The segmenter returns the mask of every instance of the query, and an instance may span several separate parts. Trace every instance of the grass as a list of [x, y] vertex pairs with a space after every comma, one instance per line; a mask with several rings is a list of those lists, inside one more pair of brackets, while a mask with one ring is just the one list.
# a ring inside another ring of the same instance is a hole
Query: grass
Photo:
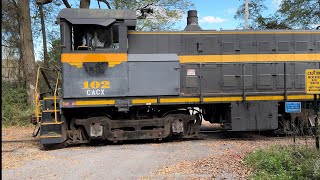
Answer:
[[266, 149], [256, 151], [250, 154], [245, 158], [245, 162], [249, 167], [253, 169], [253, 173], [250, 179], [269, 179], [286, 180], [290, 179], [294, 180], [305, 179], [320, 179], [320, 151], [318, 151], [314, 148], [302, 146], [289, 146], [283, 147], [277, 146], [273, 146], [273, 147]]
[[25, 88], [13, 83], [2, 82], [2, 127], [15, 126], [25, 126], [29, 124], [30, 124], [30, 117], [33, 111], [33, 108], [28, 105], [26, 97], [26, 92]]

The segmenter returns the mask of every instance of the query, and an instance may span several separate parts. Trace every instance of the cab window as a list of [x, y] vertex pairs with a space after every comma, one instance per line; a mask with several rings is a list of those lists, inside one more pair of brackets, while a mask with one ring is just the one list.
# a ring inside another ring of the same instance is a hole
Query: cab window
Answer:
[[119, 49], [119, 26], [107, 26], [107, 27], [99, 25], [87, 25], [89, 24], [84, 25], [76, 24], [77, 25], [72, 25], [72, 50], [77, 51], [87, 50], [112, 49], [116, 50]]

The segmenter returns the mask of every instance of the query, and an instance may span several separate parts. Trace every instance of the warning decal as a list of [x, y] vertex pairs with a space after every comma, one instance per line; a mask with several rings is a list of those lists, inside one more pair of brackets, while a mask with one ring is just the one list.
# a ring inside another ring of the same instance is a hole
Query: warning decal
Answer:
[[320, 94], [320, 69], [307, 69], [306, 72], [306, 93], [309, 94]]

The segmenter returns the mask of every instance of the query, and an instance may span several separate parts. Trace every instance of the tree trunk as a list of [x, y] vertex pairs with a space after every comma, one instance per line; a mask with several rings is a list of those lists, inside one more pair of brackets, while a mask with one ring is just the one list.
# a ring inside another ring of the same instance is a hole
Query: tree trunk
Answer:
[[25, 79], [25, 84], [27, 91], [27, 96], [28, 102], [30, 105], [34, 105], [35, 101], [34, 88], [35, 88], [36, 78], [36, 68], [33, 43], [31, 25], [31, 20], [30, 13], [29, 0], [19, 0], [18, 8], [19, 10], [19, 31], [21, 46], [21, 58], [23, 67], [23, 71]]
[[49, 58], [47, 50], [46, 32], [45, 27], [44, 17], [43, 10], [43, 5], [41, 4], [39, 4], [39, 9], [41, 21], [41, 28], [42, 32], [43, 44], [44, 60], [44, 67], [47, 68], [49, 67]]
[[47, 4], [52, 2], [52, 0], [36, 0], [36, 2], [39, 6], [39, 4], [45, 5], [43, 4]]
[[80, 8], [87, 8], [88, 9], [90, 5], [90, 0], [80, 0]]
[[[318, 0], [318, 8], [319, 6], [318, 12], [318, 16], [320, 19], [320, 0]], [[320, 27], [320, 26], [319, 25], [319, 27]]]

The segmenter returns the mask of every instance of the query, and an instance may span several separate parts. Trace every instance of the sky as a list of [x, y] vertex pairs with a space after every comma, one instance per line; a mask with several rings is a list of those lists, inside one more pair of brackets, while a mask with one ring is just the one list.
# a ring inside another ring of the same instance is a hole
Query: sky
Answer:
[[[218, 30], [222, 29], [227, 30], [240, 28], [239, 25], [245, 20], [239, 20], [233, 19], [237, 9], [245, 0], [191, 0], [195, 6], [194, 10], [198, 10], [199, 24], [202, 29], [209, 30], [213, 29]], [[267, 7], [269, 9], [264, 12], [271, 14], [275, 12], [278, 8], [280, 3], [283, 0], [265, 0], [265, 4]], [[186, 25], [186, 13], [181, 20], [181, 21], [177, 23], [177, 29], [183, 30]], [[91, 4], [90, 8], [98, 8], [98, 2], [91, 0]], [[70, 0], [71, 4], [75, 7], [78, 2], [78, 0]], [[106, 9], [107, 8], [104, 3], [100, 3], [102, 8]]]
[[[195, 8], [198, 12], [199, 24], [202, 29], [209, 30], [213, 29], [218, 30], [222, 29], [226, 30], [242, 28], [238, 26], [245, 21], [241, 19], [239, 20], [234, 19], [234, 16], [238, 8], [245, 0], [193, 0], [194, 5], [195, 3]], [[281, 0], [266, 0], [265, 4], [269, 10], [265, 12], [270, 14], [275, 12], [278, 8]], [[186, 20], [180, 23], [186, 24]]]
[[[191, 0], [194, 4], [194, 9], [198, 11], [199, 25], [202, 29], [207, 30], [230, 30], [234, 29], [241, 28], [239, 25], [245, 20], [239, 19], [234, 19], [234, 16], [238, 7], [245, 1], [243, 0]], [[271, 14], [275, 12], [278, 8], [281, 0], [266, 0], [265, 4], [268, 9], [265, 13]], [[181, 20], [176, 25], [176, 29], [183, 30], [186, 26], [186, 13]], [[39, 60], [41, 56], [40, 56], [42, 49], [42, 41], [40, 41], [39, 46], [35, 45], [36, 59]], [[69, 0], [70, 5], [75, 8], [79, 7], [79, 0]], [[98, 4], [96, 0], [91, 0], [91, 4], [90, 8], [98, 8]], [[102, 9], [108, 9], [104, 3], [100, 3]]]
[[[233, 19], [237, 9], [245, 0], [191, 0], [195, 6], [194, 9], [198, 11], [199, 24], [203, 29], [208, 30], [214, 29], [217, 30], [223, 29], [225, 30], [241, 28], [239, 24], [243, 23], [244, 20], [239, 19], [239, 20]], [[265, 0], [265, 4], [268, 8], [264, 13], [270, 14], [274, 13], [278, 8], [282, 0]], [[177, 23], [177, 28], [183, 30], [186, 25], [186, 13], [179, 23]], [[79, 0], [68, 0], [72, 7], [79, 7]], [[98, 4], [96, 0], [91, 0], [90, 8], [98, 8]], [[104, 3], [100, 3], [102, 9], [107, 9], [107, 7]]]

